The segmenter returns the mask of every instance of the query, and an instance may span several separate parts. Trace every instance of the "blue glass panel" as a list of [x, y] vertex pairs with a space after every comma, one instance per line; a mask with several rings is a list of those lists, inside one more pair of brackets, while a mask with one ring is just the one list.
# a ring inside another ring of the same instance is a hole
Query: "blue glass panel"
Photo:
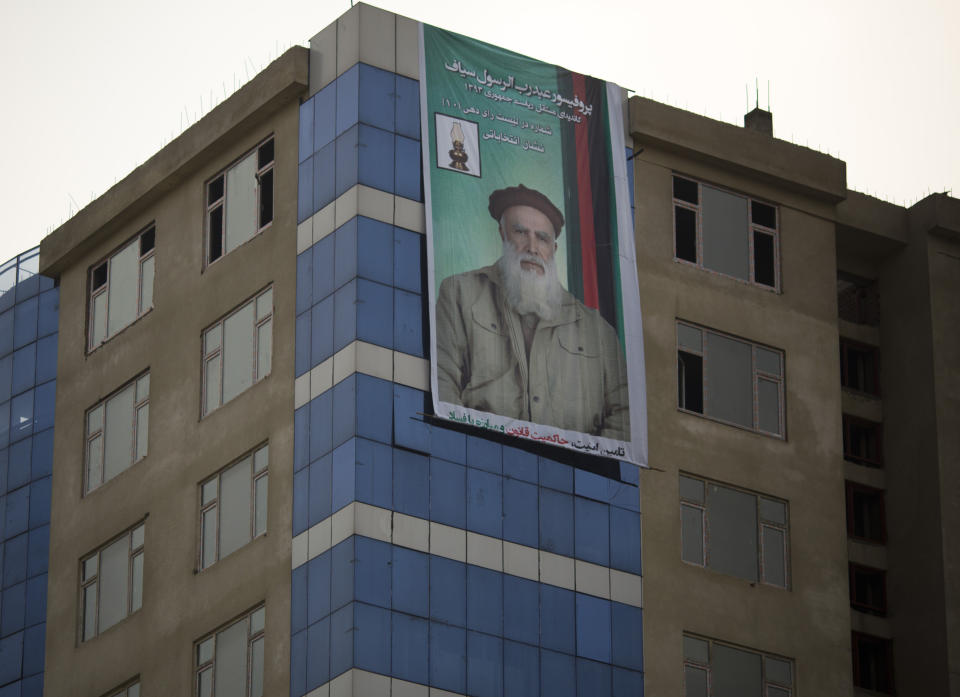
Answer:
[[353, 599], [354, 581], [354, 544], [355, 538], [352, 537], [334, 546], [331, 552], [331, 609], [338, 609]]
[[297, 219], [299, 223], [309, 218], [315, 211], [313, 204], [313, 162], [312, 158], [305, 161], [298, 166], [298, 214]]
[[561, 491], [573, 493], [573, 468], [569, 466], [549, 459], [544, 457], [539, 457], [540, 471], [540, 485]]
[[315, 94], [313, 98], [314, 104], [314, 148], [318, 150], [332, 141], [336, 135], [336, 95], [337, 86], [336, 82], [332, 82]]
[[421, 293], [423, 288], [421, 274], [421, 248], [424, 236], [402, 228], [394, 227], [395, 250], [394, 259], [394, 284], [399, 288], [416, 293]]
[[394, 318], [394, 345], [395, 349], [404, 353], [421, 357], [425, 356], [424, 345], [425, 340], [422, 322], [423, 312], [422, 299], [420, 295], [406, 292], [401, 290], [394, 290], [395, 305]]
[[290, 665], [291, 697], [299, 697], [305, 694], [309, 688], [307, 687], [308, 641], [308, 632], [304, 630], [293, 634], [291, 638], [291, 656]]
[[430, 458], [430, 519], [434, 521], [462, 529], [466, 528], [466, 468], [460, 465], [436, 458]]
[[356, 440], [351, 438], [334, 450], [332, 456], [332, 510], [335, 511], [356, 500]]
[[313, 306], [310, 313], [310, 354], [309, 367], [315, 366], [334, 355], [334, 319], [336, 304], [336, 297], [328, 297]]
[[331, 610], [331, 564], [332, 552], [329, 550], [310, 560], [307, 564], [300, 567], [306, 571], [305, 580], [305, 602], [303, 622], [307, 625], [312, 624], [329, 615]]
[[[303, 564], [292, 570], [291, 578], [291, 633], [295, 634], [306, 628], [307, 624], [308, 604], [308, 598], [307, 585], [309, 564]], [[327, 578], [329, 579], [329, 572]]]
[[56, 377], [57, 362], [57, 335], [51, 335], [40, 339], [37, 343], [37, 363], [36, 378], [38, 383], [48, 382]]
[[59, 288], [55, 288], [45, 292], [40, 295], [39, 307], [38, 336], [45, 336], [57, 332], [58, 328], [59, 292]]
[[13, 356], [8, 355], [0, 360], [0, 401], [6, 401], [12, 396], [12, 378]]
[[417, 201], [422, 200], [421, 181], [421, 171], [420, 142], [400, 136], [395, 136], [395, 171], [394, 192], [400, 196]]
[[5, 684], [17, 679], [21, 676], [21, 672], [23, 648], [23, 633], [20, 632], [0, 640], [0, 684]]
[[393, 613], [392, 620], [392, 666], [391, 675], [403, 680], [424, 684], [428, 683], [428, 645], [429, 624], [426, 620], [413, 617], [400, 613]]
[[46, 602], [47, 576], [45, 573], [27, 580], [26, 602], [25, 625], [28, 626], [44, 622], [46, 617]]
[[502, 697], [503, 669], [503, 646], [500, 638], [470, 631], [467, 635], [467, 693], [479, 697]]
[[439, 423], [430, 427], [430, 451], [432, 455], [445, 460], [463, 464], [466, 462], [466, 435], [448, 428]]
[[538, 459], [536, 455], [520, 449], [508, 446], [503, 446], [502, 452], [503, 466], [503, 471], [506, 476], [532, 483], [537, 484], [539, 479], [538, 472]]
[[326, 297], [335, 290], [335, 243], [336, 237], [335, 233], [323, 238], [312, 246], [313, 290], [314, 303]]
[[466, 631], [461, 628], [430, 622], [430, 685], [446, 690], [462, 694], [466, 692]]
[[371, 126], [361, 125], [359, 129], [359, 176], [358, 181], [363, 184], [384, 191], [393, 193], [394, 187], [395, 159], [394, 134]]
[[370, 218], [361, 217], [357, 219], [357, 273], [364, 278], [388, 285], [393, 285], [394, 267], [394, 226]]
[[612, 621], [612, 664], [640, 671], [643, 670], [642, 613], [642, 609], [618, 603], [611, 603]]
[[308, 523], [311, 527], [330, 516], [333, 512], [331, 495], [332, 479], [332, 455], [328, 453], [312, 463], [309, 468], [309, 514]]
[[356, 441], [356, 497], [358, 501], [388, 509], [392, 507], [393, 456], [392, 447], [358, 437]]
[[[0, 313], [0, 355], [6, 355], [13, 349], [13, 336], [14, 312], [12, 309], [5, 312]], [[0, 297], [1, 298], [11, 298], [11, 295], [7, 294]]]
[[2, 594], [2, 614], [0, 614], [0, 636], [6, 636], [16, 631], [20, 631], [24, 626], [26, 584], [22, 582], [5, 589]]
[[462, 563], [436, 556], [430, 556], [430, 615], [431, 619], [457, 626], [464, 626], [466, 621], [466, 566]]
[[[29, 495], [29, 487], [25, 486], [7, 494], [6, 500], [5, 523], [5, 532], [6, 536], [14, 536], [26, 531], [28, 527]], [[3, 580], [7, 580], [5, 576]]]
[[335, 291], [334, 297], [334, 313], [333, 352], [339, 351], [354, 341], [357, 335], [357, 315], [356, 308], [357, 294], [356, 281], [352, 281]]
[[0, 492], [14, 490], [28, 483], [31, 477], [31, 464], [32, 438], [27, 438], [10, 446], [3, 456], [7, 462], [6, 485]]
[[472, 630], [494, 634], [499, 636], [503, 634], [503, 574], [479, 566], [467, 565], [467, 627]]
[[[502, 478], [497, 475], [471, 468], [467, 468], [467, 529], [498, 538], [502, 537]], [[469, 442], [468, 444], [468, 459], [469, 457]]]
[[611, 666], [586, 659], [578, 658], [576, 662], [577, 674], [577, 697], [612, 697], [611, 684]]
[[50, 475], [52, 471], [53, 445], [53, 429], [47, 429], [34, 435], [32, 439], [32, 453], [31, 476], [35, 479]]
[[299, 118], [298, 151], [298, 161], [302, 162], [314, 153], [314, 126], [313, 122], [314, 112], [314, 99], [308, 99], [300, 105]]
[[38, 316], [38, 298], [34, 297], [19, 303], [14, 308], [15, 317], [14, 324], [14, 348], [20, 347], [32, 342], [37, 338]]
[[355, 603], [355, 664], [358, 668], [382, 674], [389, 674], [391, 666], [391, 614], [389, 610], [360, 603]]
[[50, 519], [51, 483], [51, 479], [49, 476], [35, 481], [30, 485], [30, 500], [29, 527], [34, 528], [49, 523]]
[[604, 566], [609, 566], [609, 506], [592, 500], [575, 497], [575, 556], [580, 559]]
[[409, 138], [420, 139], [420, 116], [419, 111], [420, 99], [418, 82], [397, 74], [395, 88], [397, 97], [396, 114], [396, 132]]
[[613, 667], [612, 671], [613, 697], [643, 697], [644, 692], [643, 687], [643, 674], [617, 667]]
[[334, 236], [334, 269], [335, 287], [339, 288], [357, 276], [357, 254], [358, 218], [354, 217], [336, 229]]
[[358, 536], [355, 543], [355, 599], [385, 608], [390, 608], [391, 584], [391, 569], [392, 553], [390, 544], [364, 537]]
[[[362, 374], [357, 374], [357, 398], [358, 412], [363, 418], [358, 420], [357, 435], [384, 443], [391, 443], [392, 436], [391, 399], [393, 383]], [[426, 489], [423, 497], [426, 499]]]
[[573, 656], [566, 655], [543, 649], [540, 653], [541, 685], [541, 694], [553, 697], [575, 697], [576, 682], [575, 677], [575, 664]]
[[24, 633], [24, 643], [23, 672], [24, 676], [33, 675], [42, 672], [44, 667], [45, 650], [44, 643], [45, 626], [38, 625], [28, 629]]
[[339, 135], [335, 141], [336, 155], [336, 182], [335, 195], [338, 197], [358, 183], [358, 164], [359, 126], [354, 126], [345, 132]]
[[540, 547], [547, 551], [573, 557], [574, 549], [573, 499], [571, 495], [540, 488]]
[[8, 586], [26, 579], [28, 540], [27, 534], [22, 534], [7, 541], [4, 547], [3, 562], [3, 583]]
[[15, 395], [33, 386], [36, 382], [36, 344], [32, 344], [16, 351], [13, 356], [12, 393]]
[[393, 348], [394, 323], [393, 318], [393, 288], [359, 278], [357, 282], [357, 338], [378, 345], [388, 348]]
[[395, 91], [395, 74], [366, 64], [359, 64], [359, 121], [389, 131], [393, 131], [395, 127], [395, 110], [396, 106]]
[[639, 493], [639, 488], [635, 485], [608, 480], [608, 499], [611, 505], [639, 512], [640, 508]]
[[502, 471], [501, 456], [502, 446], [496, 442], [473, 435], [467, 437], [467, 463], [469, 466], [489, 471], [498, 474]]
[[541, 646], [571, 654], [575, 652], [575, 636], [574, 627], [575, 605], [575, 595], [573, 591], [545, 584], [540, 584], [541, 630]]
[[299, 315], [307, 310], [313, 303], [313, 277], [312, 273], [313, 253], [311, 247], [297, 255], [296, 280], [296, 314]]
[[[304, 468], [309, 462], [309, 445], [310, 404], [308, 404], [296, 409], [294, 415], [294, 471], [298, 471]], [[39, 434], [35, 440], [41, 436]]]
[[36, 675], [24, 678], [20, 685], [21, 689], [19, 695], [13, 694], [7, 697], [42, 697], [43, 687], [43, 672]]
[[394, 510], [403, 513], [425, 519], [429, 518], [429, 462], [427, 457], [397, 448], [394, 452], [394, 494], [393, 498]]
[[0, 403], [0, 448], [4, 448], [8, 445], [10, 438], [10, 420], [11, 402], [7, 401], [7, 402]]
[[39, 431], [53, 427], [54, 423], [55, 403], [56, 381], [52, 380], [37, 387], [35, 391], [33, 422], [33, 430]]
[[357, 432], [357, 376], [355, 373], [333, 386], [333, 429], [332, 433], [334, 446], [338, 445], [355, 436]]
[[578, 593], [576, 597], [576, 616], [577, 654], [598, 661], [610, 663], [611, 659], [611, 614], [610, 601], [604, 599]]
[[338, 179], [337, 166], [338, 147], [334, 141], [320, 148], [314, 157], [314, 207], [316, 211], [322, 210], [334, 200], [338, 194], [336, 188]]
[[426, 453], [430, 448], [431, 433], [429, 425], [424, 421], [422, 414], [427, 413], [427, 395], [419, 390], [401, 385], [394, 385], [394, 441], [396, 445]]
[[504, 607], [503, 611], [504, 621], [503, 633], [505, 637], [530, 644], [535, 645], [539, 643], [539, 586], [537, 582], [510, 575], [504, 575], [503, 580], [504, 587], [503, 600]]
[[5, 500], [3, 497], [7, 490], [8, 469], [9, 459], [9, 448], [0, 449], [0, 500]]
[[311, 312], [306, 312], [296, 317], [295, 334], [295, 376], [299, 377], [311, 368]]
[[292, 534], [297, 535], [304, 531], [309, 527], [308, 522], [309, 506], [308, 502], [309, 484], [309, 470], [304, 469], [294, 473], [293, 494]]
[[539, 684], [540, 667], [539, 662], [539, 652], [537, 647], [505, 640], [503, 647], [504, 679], [504, 697], [528, 697], [540, 695]]
[[574, 493], [579, 496], [603, 502], [608, 502], [608, 488], [607, 483], [613, 480], [595, 473], [580, 469], [574, 469]]
[[[306, 643], [306, 690], [312, 690], [329, 681], [332, 676], [332, 654], [336, 651], [337, 658], [346, 664], [338, 673], [349, 668], [352, 661], [352, 638], [349, 629], [352, 625], [352, 611], [347, 607], [331, 618], [326, 618], [308, 628]], [[337, 634], [331, 635], [335, 625]]]
[[639, 468], [631, 463], [625, 462], [620, 462], [620, 468], [621, 480], [630, 484], [639, 485]]
[[610, 513], [611, 545], [611, 556], [610, 563], [611, 567], [632, 573], [642, 574], [641, 557], [641, 513], [617, 508], [611, 508]]
[[429, 609], [429, 556], [423, 553], [397, 546], [392, 547], [392, 607], [396, 610], [427, 618]]
[[353, 125], [357, 123], [358, 117], [359, 91], [359, 73], [360, 63], [352, 67], [336, 79], [336, 132], [338, 136]]
[[315, 460], [332, 449], [332, 404], [333, 392], [329, 390], [311, 401], [309, 405], [310, 411], [309, 438], [310, 442], [309, 455], [310, 462]]
[[532, 484], [504, 477], [503, 484], [503, 539], [536, 548], [538, 544], [538, 488]]

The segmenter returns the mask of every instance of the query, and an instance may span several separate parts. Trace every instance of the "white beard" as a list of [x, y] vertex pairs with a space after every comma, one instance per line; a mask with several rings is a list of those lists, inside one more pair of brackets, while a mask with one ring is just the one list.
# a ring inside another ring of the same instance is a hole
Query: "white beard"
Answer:
[[[563, 289], [557, 277], [555, 259], [545, 260], [532, 254], [518, 252], [512, 243], [504, 240], [501, 258], [496, 262], [503, 280], [506, 299], [509, 306], [521, 316], [533, 313], [543, 320], [553, 320], [557, 315], [561, 306]], [[520, 264], [525, 261], [540, 265], [545, 272], [541, 275], [535, 270], [526, 270]]]

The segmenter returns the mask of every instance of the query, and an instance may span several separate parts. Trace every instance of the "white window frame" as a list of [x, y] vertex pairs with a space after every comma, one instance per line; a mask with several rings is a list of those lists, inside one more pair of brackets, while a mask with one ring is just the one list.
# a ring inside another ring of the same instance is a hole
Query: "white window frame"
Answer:
[[[780, 222], [779, 208], [776, 204], [711, 184], [706, 185], [712, 188], [746, 200], [747, 206], [748, 225], [745, 232], [748, 236], [748, 262], [749, 274], [748, 279], [742, 279], [723, 272], [705, 267], [703, 263], [703, 252], [702, 181], [673, 171], [671, 182], [676, 178], [680, 178], [696, 185], [698, 204], [672, 197], [672, 213], [674, 261], [696, 267], [706, 272], [715, 274], [777, 293], [781, 292], [779, 228]], [[696, 245], [697, 261], [695, 262], [679, 257], [677, 250], [676, 207], [684, 208], [694, 212], [696, 223]], [[767, 235], [773, 238], [773, 258], [774, 286], [756, 281], [754, 233]], [[752, 206], [754, 202], [773, 208], [776, 219], [777, 227], [772, 228], [753, 222], [753, 211]]]
[[[105, 343], [153, 309], [153, 284], [156, 276], [155, 261], [156, 239], [156, 225], [151, 223], [126, 243], [110, 254], [108, 258], [92, 266], [89, 271], [88, 331], [87, 350], [90, 352]], [[136, 316], [128, 323], [119, 328], [111, 334], [109, 330], [109, 290], [114, 259], [134, 244], [140, 244], [138, 259], [137, 310]], [[145, 292], [144, 284], [145, 272], [147, 268], [151, 269], [149, 292]], [[104, 268], [104, 281], [97, 286], [97, 273]], [[96, 306], [102, 295], [103, 299], [102, 311], [98, 314]], [[101, 335], [97, 330], [101, 320], [103, 325]], [[144, 250], [142, 245], [150, 243], [149, 249]]]
[[[195, 697], [205, 697], [216, 694], [216, 639], [219, 634], [233, 627], [238, 623], [245, 622], [247, 627], [245, 689], [243, 694], [230, 697], [259, 697], [252, 693], [252, 672], [255, 646], [259, 641], [262, 651], [265, 632], [265, 606], [263, 603], [225, 624], [195, 642], [194, 649], [194, 684], [193, 693]], [[204, 683], [210, 686], [208, 691], [202, 690]], [[260, 697], [263, 693], [261, 684]]]
[[[252, 378], [251, 387], [269, 375], [272, 369], [272, 322], [274, 313], [273, 298], [273, 286], [271, 285], [259, 292], [213, 324], [204, 329], [201, 335], [201, 373], [202, 390], [201, 395], [201, 419], [221, 407], [230, 400], [223, 397], [224, 375], [224, 339], [224, 328], [226, 321], [246, 308], [249, 304], [254, 304], [254, 323], [251, 339], [253, 346], [251, 372]], [[264, 371], [260, 371], [260, 336], [263, 331], [268, 338], [270, 359]], [[211, 370], [217, 371], [217, 386], [212, 386], [207, 382]], [[261, 314], [261, 301], [270, 306]], [[212, 395], [216, 402], [209, 407], [209, 400]], [[211, 394], [212, 388], [216, 390], [215, 394]], [[234, 397], [247, 391], [243, 390]]]
[[[263, 514], [264, 520], [262, 530], [257, 527], [258, 499], [257, 495], [259, 487], [263, 488], [264, 496], [268, 497], [269, 477], [269, 443], [263, 443], [225, 467], [199, 484], [200, 513], [199, 511], [198, 570], [203, 570], [212, 566], [222, 559], [220, 548], [220, 514], [221, 492], [220, 480], [223, 474], [235, 467], [248, 466], [250, 474], [250, 522], [248, 539], [241, 547], [266, 534], [268, 505], [265, 499]], [[207, 562], [206, 524], [209, 519], [213, 529], [213, 543], [212, 558]]]
[[[683, 662], [683, 695], [687, 695], [686, 676], [686, 669], [689, 668], [705, 671], [707, 676], [707, 697], [713, 697], [712, 667], [714, 647], [718, 645], [760, 656], [761, 674], [761, 680], [764, 697], [770, 695], [770, 688], [778, 689], [786, 692], [789, 697], [793, 697], [796, 680], [794, 661], [789, 658], [729, 643], [690, 633], [684, 632], [683, 636], [708, 643], [708, 663], [703, 663], [687, 656], [684, 651]], [[791, 685], [786, 685], [774, 680], [767, 675], [766, 659], [790, 663]]]
[[[274, 218], [276, 201], [275, 171], [276, 153], [276, 144], [275, 135], [271, 134], [219, 172], [207, 180], [204, 187], [205, 211], [204, 234], [204, 266], [208, 266], [225, 257], [229, 253], [226, 248], [226, 235], [227, 231], [226, 206], [227, 193], [226, 188], [226, 179], [229, 172], [250, 157], [258, 157], [255, 176], [257, 181], [256, 212], [257, 219], [254, 233], [250, 239], [255, 238], [271, 226]], [[264, 222], [260, 220], [264, 196], [264, 180], [269, 180], [271, 208], [270, 219]], [[262, 165], [259, 160], [261, 148], [272, 142], [274, 156]], [[220, 251], [218, 256], [211, 258], [215, 238], [219, 239]], [[214, 215], [220, 210], [219, 231], [214, 231]], [[213, 188], [219, 179], [220, 196], [213, 196]], [[245, 240], [236, 247], [241, 246], [251, 240]]]
[[135, 680], [126, 685], [118, 690], [109, 693], [109, 697], [140, 697], [140, 683], [139, 679], [135, 679]]
[[[81, 558], [79, 565], [80, 590], [79, 597], [79, 640], [83, 643], [94, 638], [125, 620], [142, 607], [144, 545], [145, 539], [145, 521], [141, 521], [89, 554]], [[108, 627], [100, 628], [100, 590], [102, 586], [100, 571], [102, 567], [101, 557], [104, 551], [116, 543], [125, 539], [128, 543], [127, 584], [127, 604], [125, 616]], [[93, 622], [89, 635], [87, 623], [88, 612], [93, 612]], [[138, 561], [140, 570], [138, 588], [136, 569]]]
[[[126, 383], [108, 396], [87, 410], [84, 417], [85, 436], [83, 480], [83, 494], [88, 495], [111, 479], [105, 479], [106, 437], [107, 433], [106, 412], [107, 404], [129, 388], [134, 389], [134, 401], [130, 425], [132, 432], [132, 448], [130, 461], [118, 475], [146, 457], [149, 440], [149, 405], [150, 371], [147, 370]], [[140, 443], [140, 431], [141, 419], [144, 423], [144, 442]], [[94, 466], [97, 472], [96, 483], [91, 479], [91, 473]]]

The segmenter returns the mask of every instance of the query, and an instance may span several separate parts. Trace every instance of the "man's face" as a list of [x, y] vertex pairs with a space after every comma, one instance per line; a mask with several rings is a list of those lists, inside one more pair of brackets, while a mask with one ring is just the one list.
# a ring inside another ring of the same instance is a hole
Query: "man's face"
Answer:
[[555, 233], [553, 225], [547, 216], [537, 209], [526, 205], [516, 205], [506, 209], [502, 216], [500, 230], [503, 240], [510, 243], [518, 253], [531, 255], [537, 259], [528, 258], [521, 260], [521, 268], [526, 271], [533, 271], [542, 276], [545, 272], [545, 263], [537, 263], [536, 259], [548, 262], [553, 259], [556, 249]]

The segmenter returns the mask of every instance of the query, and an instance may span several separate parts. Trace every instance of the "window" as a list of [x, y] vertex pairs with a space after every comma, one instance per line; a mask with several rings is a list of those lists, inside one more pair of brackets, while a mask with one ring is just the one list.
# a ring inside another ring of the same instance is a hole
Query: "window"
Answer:
[[848, 536], [858, 539], [882, 543], [886, 541], [884, 491], [853, 482], [846, 481], [846, 507]]
[[673, 193], [675, 236], [675, 258], [707, 269], [773, 289], [779, 289], [777, 208], [772, 205], [675, 175], [673, 179]]
[[684, 697], [725, 697], [729, 695], [754, 695], [766, 697], [792, 697], [793, 667], [789, 659], [731, 646], [713, 640], [684, 634], [683, 639], [684, 667]]
[[677, 322], [678, 355], [678, 405], [681, 410], [698, 413], [723, 422], [782, 437], [784, 432], [783, 399], [783, 354], [779, 351], [688, 324]]
[[236, 310], [204, 331], [203, 340], [203, 415], [209, 413], [247, 389], [270, 373], [272, 348], [272, 288], [268, 288]]
[[880, 423], [869, 421], [845, 414], [843, 414], [843, 450], [845, 459], [859, 464], [874, 467], [882, 467], [882, 427]]
[[150, 372], [138, 377], [92, 408], [86, 413], [85, 493], [88, 493], [116, 476], [147, 455], [148, 435]]
[[849, 563], [849, 579], [851, 607], [866, 613], [882, 616], [886, 616], [886, 589], [885, 570]]
[[109, 697], [140, 697], [140, 682], [138, 680], [117, 691], [109, 693]]
[[754, 582], [758, 581], [783, 588], [788, 587], [788, 523], [786, 502], [721, 485], [707, 480], [681, 475], [679, 480], [681, 505], [681, 556], [684, 561], [736, 576]]
[[872, 326], [879, 326], [880, 320], [880, 310], [878, 286], [877, 281], [863, 278], [839, 270], [837, 275], [838, 295], [838, 312], [840, 319], [854, 323]]
[[841, 383], [843, 387], [873, 395], [879, 395], [879, 350], [875, 347], [855, 342], [841, 338], [840, 343], [841, 373]]
[[892, 668], [893, 664], [892, 655], [892, 644], [890, 640], [856, 632], [852, 632], [852, 649], [854, 685], [861, 688], [887, 693], [893, 693], [894, 687]]
[[268, 446], [264, 445], [254, 452], [247, 455], [201, 484], [200, 539], [200, 568], [204, 569], [266, 532], [268, 477]]
[[86, 641], [100, 634], [138, 610], [142, 604], [144, 538], [144, 524], [141, 523], [92, 554], [81, 560], [81, 590], [82, 614], [81, 641]]
[[274, 140], [270, 138], [229, 168], [212, 178], [206, 185], [207, 203], [207, 263], [211, 263], [249, 240], [271, 224], [273, 219], [274, 173]]
[[155, 228], [151, 226], [108, 258], [90, 270], [89, 334], [88, 349], [92, 350], [149, 311], [153, 305]]
[[261, 605], [240, 619], [197, 642], [195, 649], [197, 697], [263, 697], [264, 648], [264, 632], [265, 610]]

